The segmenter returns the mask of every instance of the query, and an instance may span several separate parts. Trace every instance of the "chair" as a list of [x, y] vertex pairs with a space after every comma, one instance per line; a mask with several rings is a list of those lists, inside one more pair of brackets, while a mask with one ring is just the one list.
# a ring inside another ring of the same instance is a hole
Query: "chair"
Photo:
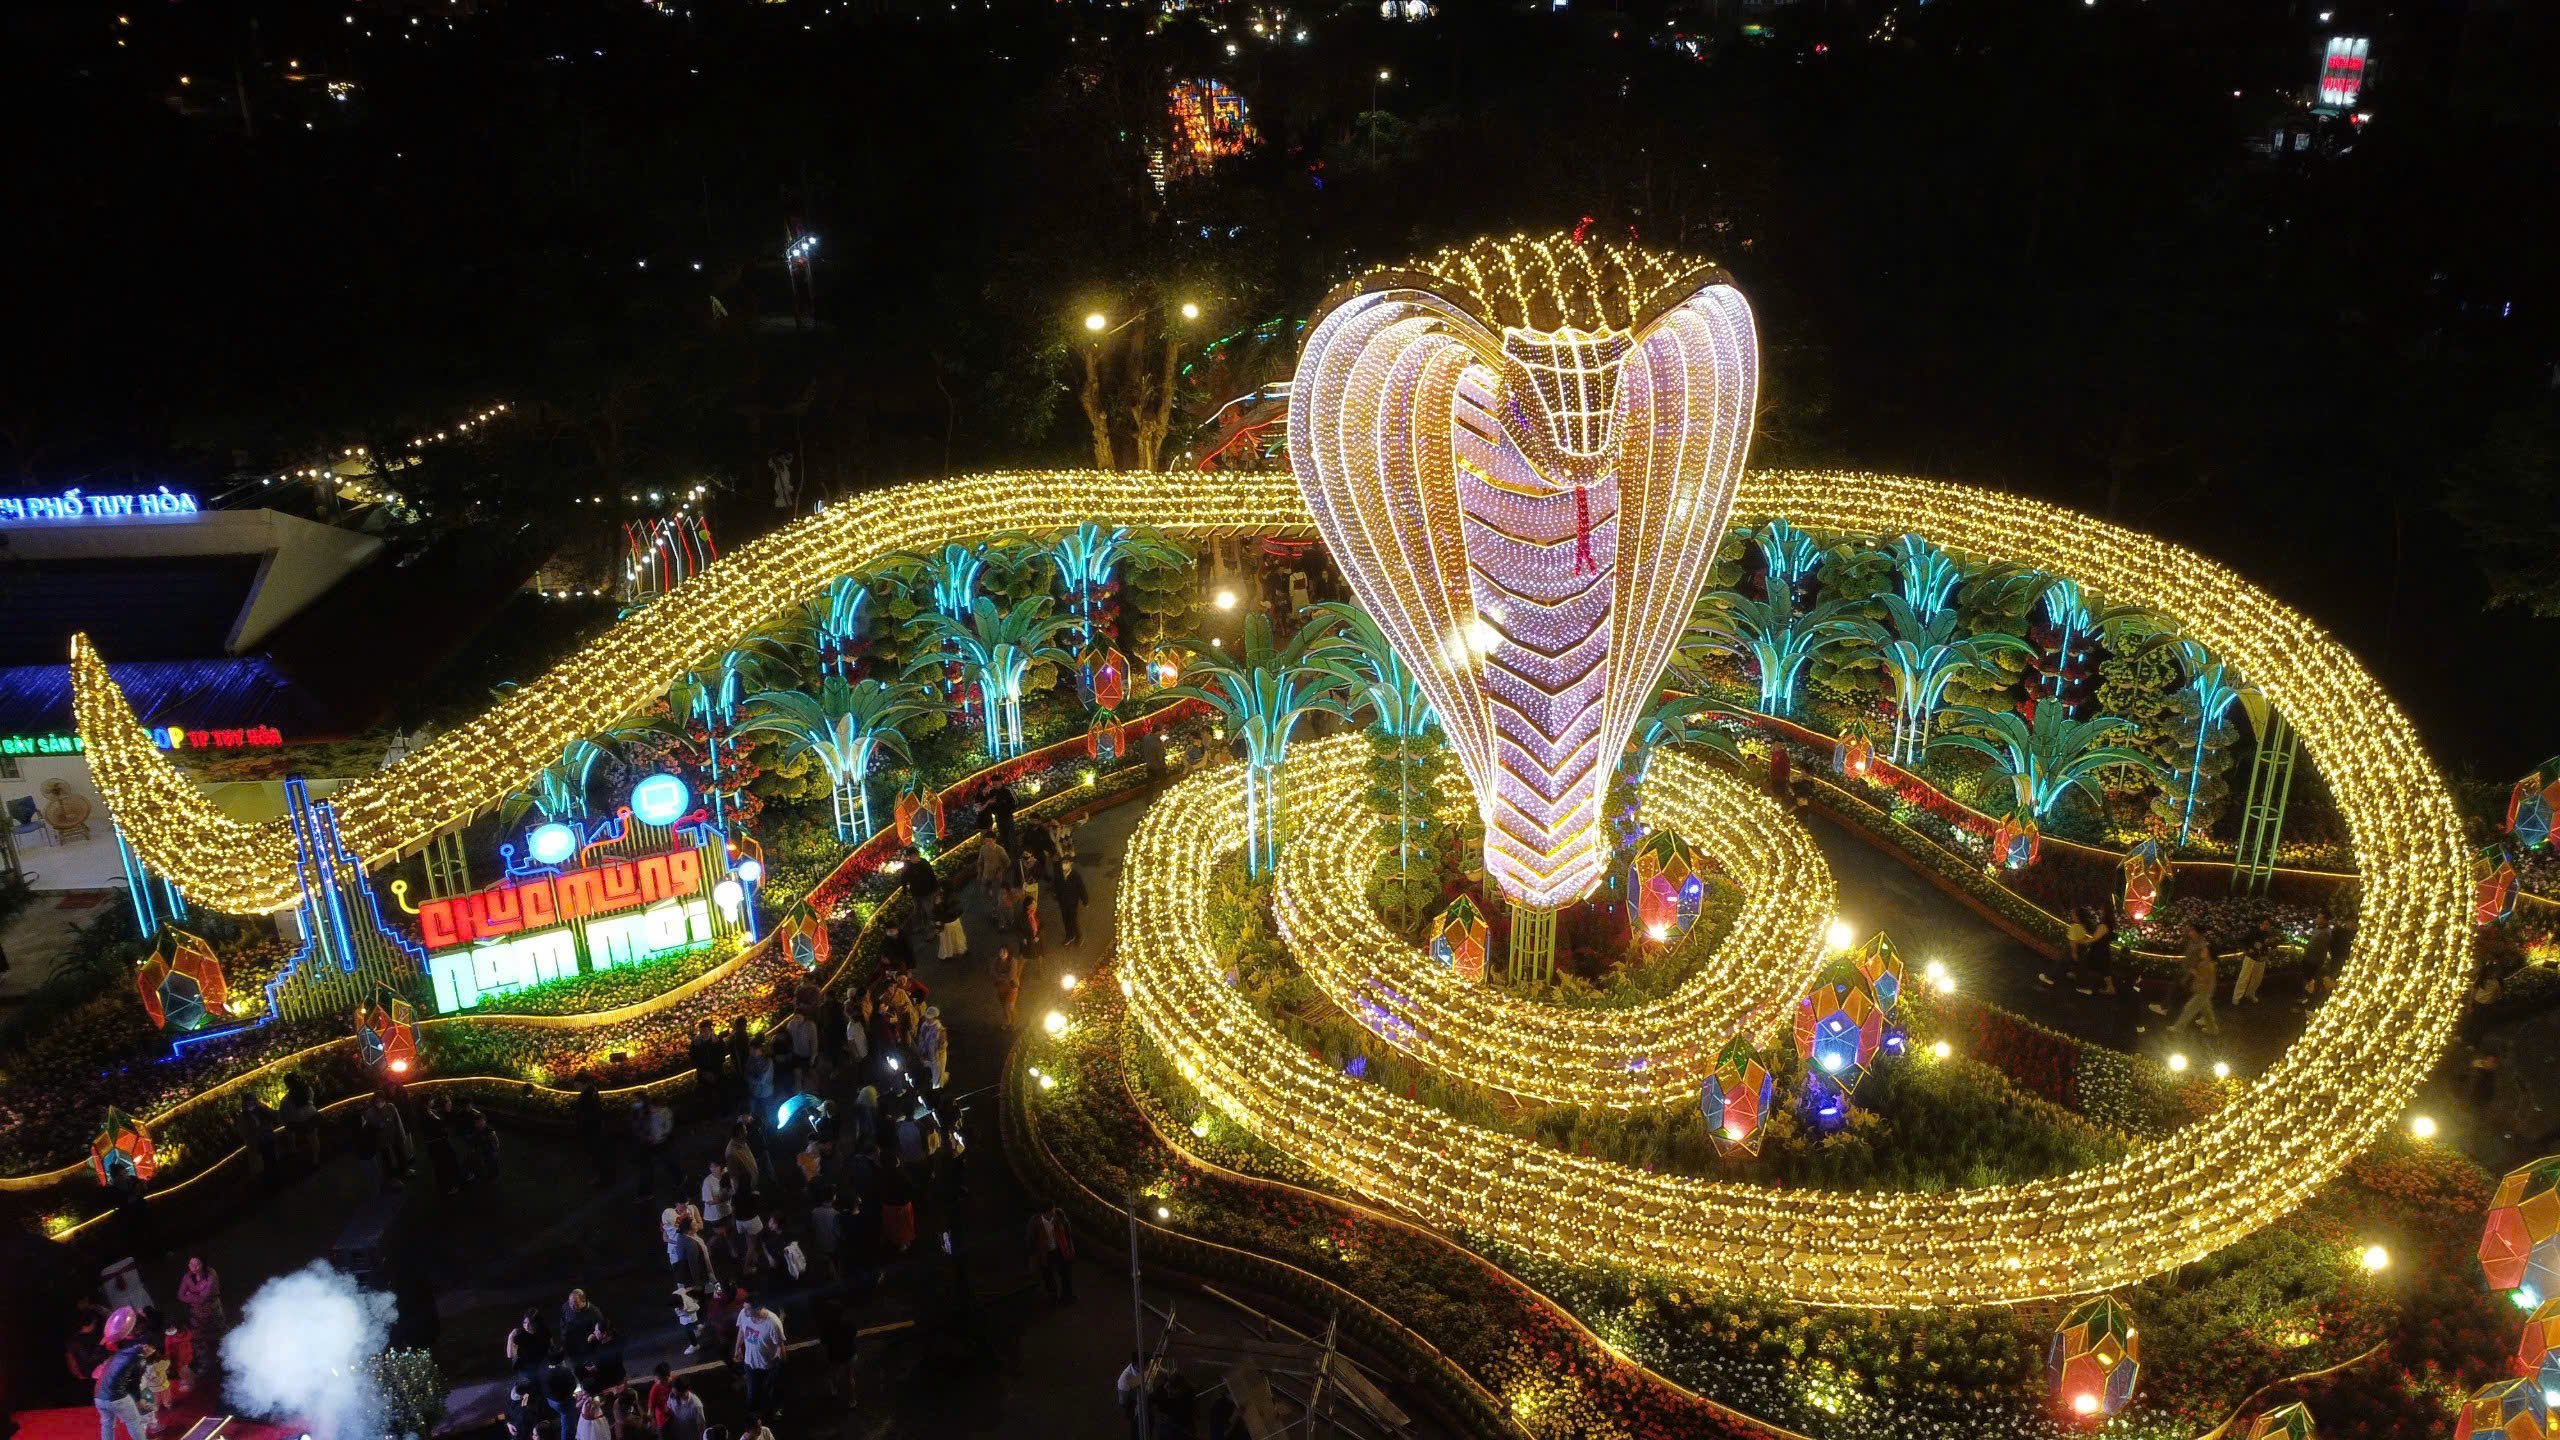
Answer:
[[6, 812], [12, 827], [13, 839], [41, 837], [51, 841], [53, 832], [40, 819], [37, 800], [33, 795], [21, 795], [10, 798], [6, 803]]

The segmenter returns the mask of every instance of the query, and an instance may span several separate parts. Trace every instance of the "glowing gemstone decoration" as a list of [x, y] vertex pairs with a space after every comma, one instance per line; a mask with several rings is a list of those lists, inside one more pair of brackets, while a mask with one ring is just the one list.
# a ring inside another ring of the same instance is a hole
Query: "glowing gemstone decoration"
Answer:
[[366, 1064], [395, 1076], [406, 1077], [416, 1068], [416, 1012], [411, 1002], [389, 991], [378, 989], [372, 1004], [359, 1006], [354, 1020], [360, 1051]]
[[2527, 1289], [2539, 1300], [2560, 1299], [2560, 1155], [2543, 1157], [2507, 1174], [2492, 1196], [2478, 1255], [2490, 1289], [2504, 1291]]
[[1313, 318], [1292, 384], [1288, 417], [1289, 460], [1331, 554], [1432, 703], [1478, 797], [1490, 877], [1514, 904], [1545, 909], [1582, 898], [1602, 877], [1609, 858], [1601, 794], [1689, 617], [1722, 534], [1752, 429], [1758, 351], [1748, 304], [1714, 265], [1660, 251], [1562, 237], [1486, 241], [1359, 277], [1330, 295]]
[[2453, 1434], [2454, 1440], [2547, 1440], [2551, 1407], [2538, 1381], [2530, 1378], [2510, 1378], [2482, 1386], [2461, 1404]]
[[1793, 1029], [1799, 1057], [1833, 1080], [1842, 1095], [1854, 1091], [1881, 1049], [1886, 1019], [1883, 1009], [1863, 984], [1822, 983], [1797, 1002]]
[[527, 853], [535, 862], [546, 865], [559, 865], [568, 860], [576, 851], [578, 838], [576, 830], [567, 823], [552, 821], [535, 827], [527, 835]]
[[1442, 965], [1455, 971], [1460, 979], [1473, 983], [1483, 981], [1490, 936], [1490, 925], [1467, 896], [1459, 894], [1444, 910], [1436, 923], [1430, 947], [1432, 955]]
[[643, 823], [661, 828], [671, 826], [684, 816], [691, 802], [691, 792], [680, 777], [662, 773], [648, 776], [635, 785], [630, 798], [630, 808], [634, 817]]
[[2138, 923], [2147, 920], [2162, 897], [2171, 871], [2155, 839], [2146, 839], [2128, 852], [2121, 865], [2122, 915], [2126, 920]]
[[156, 1027], [190, 1032], [228, 1014], [228, 985], [219, 960], [205, 940], [170, 926], [164, 932], [161, 943], [137, 970], [137, 987], [144, 1010]]
[[2515, 1358], [2515, 1370], [2519, 1375], [2532, 1378], [2546, 1391], [2560, 1391], [2560, 1297], [2540, 1301], [2528, 1316], [2522, 1330]]
[[1702, 1086], [1700, 1105], [1714, 1145], [1720, 1156], [1760, 1155], [1764, 1125], [1771, 1109], [1773, 1077], [1747, 1043], [1738, 1039], [1728, 1042], [1718, 1055], [1716, 1068]]
[[1843, 727], [1834, 745], [1833, 760], [1836, 772], [1848, 778], [1866, 779], [1872, 770], [1875, 738], [1873, 727], [1863, 719], [1853, 719]]
[[2475, 857], [2473, 871], [2475, 884], [2473, 916], [2476, 926], [2487, 927], [2501, 923], [2512, 914], [2516, 901], [2518, 874], [2513, 864], [2499, 847], [2491, 846], [2480, 850]]
[[1857, 949], [1850, 958], [1859, 977], [1889, 1021], [1896, 1015], [1905, 978], [1905, 966], [1897, 948], [1886, 933], [1878, 932]]
[[148, 1182], [156, 1172], [154, 1149], [148, 1132], [141, 1123], [117, 1107], [109, 1106], [101, 1130], [93, 1140], [90, 1154], [93, 1171], [102, 1186], [113, 1186], [125, 1180]]
[[1670, 831], [1655, 831], [1638, 844], [1631, 864], [1635, 923], [1647, 938], [1660, 945], [1687, 933], [1698, 919], [1709, 887], [1701, 860], [1690, 844]]
[[2129, 1312], [2110, 1296], [2099, 1296], [2071, 1310], [2057, 1328], [2048, 1349], [2048, 1377], [2055, 1400], [2076, 1414], [2112, 1416], [2126, 1407], [2133, 1397], [2139, 1374], [2139, 1338]]
[[1128, 688], [1128, 661], [1126, 656], [1116, 648], [1098, 647], [1086, 651], [1082, 659], [1084, 668], [1089, 676], [1093, 703], [1099, 710], [1115, 711], [1126, 696]]
[[2302, 1402], [2294, 1402], [2259, 1415], [2247, 1433], [2247, 1440], [2314, 1440], [2317, 1430], [2311, 1411]]
[[2001, 865], [2009, 869], [2022, 869], [2034, 863], [2040, 854], [2041, 829], [2032, 812], [2024, 806], [2016, 806], [2004, 814], [1993, 836], [1992, 853]]
[[2527, 849], [2538, 849], [2550, 842], [2555, 809], [2560, 809], [2560, 758], [2555, 758], [2517, 781], [2512, 785], [2504, 829]]
[[1126, 730], [1124, 724], [1113, 710], [1103, 709], [1096, 711], [1089, 724], [1086, 739], [1088, 754], [1100, 764], [1115, 764], [1126, 752]]

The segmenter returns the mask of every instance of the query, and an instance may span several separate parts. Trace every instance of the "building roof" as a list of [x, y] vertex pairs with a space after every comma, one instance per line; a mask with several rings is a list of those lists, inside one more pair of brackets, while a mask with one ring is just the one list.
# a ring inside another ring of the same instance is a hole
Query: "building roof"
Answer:
[[[147, 726], [199, 729], [271, 726], [292, 740], [335, 732], [337, 725], [318, 700], [261, 655], [217, 659], [137, 662], [110, 665], [110, 672]], [[0, 735], [68, 734], [75, 729], [68, 663], [0, 668]]]

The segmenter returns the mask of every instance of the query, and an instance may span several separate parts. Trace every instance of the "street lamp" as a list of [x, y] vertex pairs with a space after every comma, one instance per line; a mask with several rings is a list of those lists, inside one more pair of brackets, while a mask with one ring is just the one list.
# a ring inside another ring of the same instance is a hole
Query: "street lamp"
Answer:
[[1200, 308], [1196, 303], [1186, 301], [1180, 307], [1180, 314], [1184, 320], [1197, 320], [1200, 315]]
[[1106, 315], [1098, 310], [1087, 314], [1084, 319], [1085, 328], [1091, 332], [1100, 332], [1104, 330], [1108, 323]]

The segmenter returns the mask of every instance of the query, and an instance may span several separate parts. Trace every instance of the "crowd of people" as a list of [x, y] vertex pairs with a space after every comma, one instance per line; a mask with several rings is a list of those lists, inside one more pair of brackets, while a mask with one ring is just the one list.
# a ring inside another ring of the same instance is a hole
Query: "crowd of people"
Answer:
[[[953, 1255], [968, 1169], [967, 1107], [951, 1088], [952, 1034], [935, 994], [974, 985], [981, 963], [1005, 1025], [1015, 1023], [1026, 966], [1057, 939], [1079, 944], [1089, 896], [1069, 828], [1022, 818], [1012, 791], [998, 787], [981, 804], [975, 867], [946, 878], [912, 845], [894, 862], [911, 903], [909, 924], [861, 986], [831, 991], [807, 982], [777, 994], [767, 1009], [700, 1025], [687, 1046], [697, 1110], [713, 1117], [708, 1146], [697, 1125], [680, 1131], [674, 1100], [659, 1088], [611, 1103], [593, 1077], [580, 1076], [569, 1111], [576, 1154], [608, 1197], [636, 1189], [658, 1213], [666, 1309], [630, 1319], [635, 1330], [656, 1331], [672, 1319], [683, 1348], [649, 1373], [630, 1373], [625, 1329], [583, 1288], [524, 1312], [503, 1345], [512, 1376], [503, 1420], [511, 1440], [771, 1440], [766, 1425], [784, 1412], [784, 1359], [794, 1348], [818, 1348], [829, 1395], [850, 1400], [858, 1314], [906, 1257]], [[178, 1290], [186, 1318], [167, 1324], [156, 1310], [90, 1311], [66, 1351], [67, 1364], [92, 1387], [105, 1440], [149, 1440], [161, 1396], [183, 1392], [211, 1362], [223, 1317], [219, 1277], [198, 1258]], [[348, 1143], [381, 1192], [427, 1183], [450, 1197], [499, 1174], [499, 1131], [471, 1101], [386, 1085], [356, 1108]], [[321, 1118], [308, 1082], [294, 1075], [278, 1104], [245, 1094], [236, 1107], [237, 1136], [271, 1184], [322, 1163]], [[1057, 1301], [1073, 1300], [1074, 1238], [1062, 1210], [1035, 1216], [1022, 1241], [1030, 1274]], [[963, 913], [972, 880], [997, 933], [975, 960]]]
[[120, 1306], [111, 1311], [95, 1301], [81, 1300], [63, 1354], [71, 1375], [88, 1386], [100, 1420], [101, 1440], [117, 1440], [119, 1428], [127, 1440], [143, 1440], [162, 1433], [161, 1409], [168, 1400], [184, 1395], [208, 1376], [228, 1322], [220, 1275], [200, 1257], [190, 1257], [176, 1293], [184, 1314], [170, 1318], [155, 1306]]
[[[968, 1174], [967, 1108], [951, 1090], [951, 1033], [934, 992], [971, 982], [962, 890], [973, 878], [994, 917], [999, 939], [988, 962], [995, 999], [1011, 1024], [1027, 959], [1041, 952], [1044, 898], [1056, 933], [1075, 943], [1087, 897], [1068, 828], [1019, 820], [1010, 791], [997, 789], [984, 807], [976, 869], [949, 884], [913, 846], [900, 856], [899, 881], [911, 898], [911, 923], [863, 986], [839, 992], [803, 983], [763, 1015], [701, 1022], [687, 1049], [697, 1098], [717, 1118], [716, 1150], [688, 1169], [676, 1159], [677, 1115], [665, 1095], [638, 1095], [617, 1118], [592, 1080], [582, 1080], [571, 1109], [577, 1140], [600, 1187], [636, 1182], [656, 1199], [670, 1318], [684, 1340], [682, 1353], [644, 1377], [626, 1372], [621, 1333], [580, 1289], [553, 1315], [529, 1310], [506, 1341], [516, 1380], [506, 1411], [510, 1440], [755, 1440], [785, 1409], [784, 1362], [796, 1339], [816, 1343], [830, 1397], [850, 1401], [858, 1313], [889, 1271], [909, 1255], [952, 1251]], [[1025, 1239], [1032, 1271], [1053, 1298], [1073, 1299], [1073, 1238], [1062, 1211], [1036, 1216]], [[474, 1151], [457, 1146], [458, 1183], [470, 1184]], [[736, 1425], [709, 1423], [735, 1401]], [[471, 1131], [467, 1118], [446, 1125], [447, 1135]]]

